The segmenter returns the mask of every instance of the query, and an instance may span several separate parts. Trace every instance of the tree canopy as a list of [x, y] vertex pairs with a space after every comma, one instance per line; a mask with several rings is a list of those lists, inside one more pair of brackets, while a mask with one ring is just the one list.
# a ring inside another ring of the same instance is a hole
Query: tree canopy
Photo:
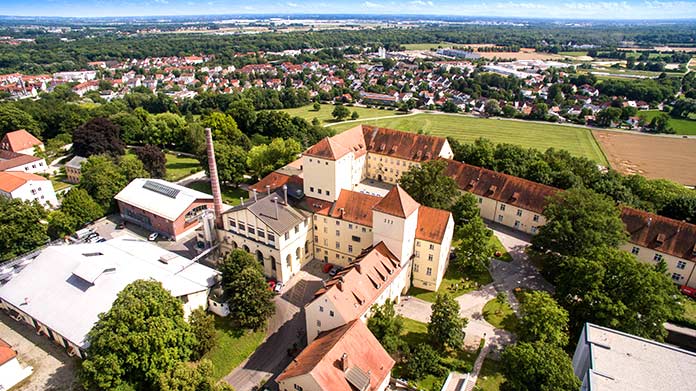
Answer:
[[137, 156], [143, 164], [144, 169], [149, 172], [150, 176], [153, 178], [164, 178], [166, 171], [166, 157], [163, 151], [159, 147], [152, 145], [145, 145], [145, 146], [134, 149]]
[[528, 342], [542, 342], [563, 348], [569, 343], [568, 327], [569, 317], [568, 312], [555, 301], [548, 293], [541, 291], [533, 291], [525, 293], [520, 301], [519, 307], [521, 316], [520, 322], [519, 333], [520, 340]]
[[500, 390], [513, 391], [576, 391], [580, 389], [581, 383], [574, 373], [570, 357], [559, 347], [538, 342], [518, 342], [517, 344], [507, 347], [501, 355], [502, 368], [506, 379]]
[[95, 118], [90, 120], [76, 129], [73, 134], [73, 151], [77, 156], [89, 157], [93, 155], [106, 154], [114, 157], [123, 155], [125, 151], [125, 145], [120, 137], [120, 127], [109, 120], [105, 118]]
[[372, 309], [372, 314], [367, 323], [367, 326], [386, 350], [391, 353], [395, 353], [400, 349], [402, 344], [401, 335], [403, 328], [403, 317], [396, 314], [394, 302], [387, 300], [383, 305], [379, 306], [375, 305]]
[[47, 227], [42, 222], [47, 216], [47, 211], [39, 204], [35, 202], [28, 202], [17, 199], [12, 199], [0, 196], [0, 261], [8, 260], [32, 250], [48, 242]]
[[462, 345], [464, 336], [463, 328], [466, 326], [467, 318], [461, 318], [459, 314], [460, 307], [456, 300], [447, 293], [437, 294], [435, 303], [432, 306], [432, 312], [428, 329], [428, 336], [433, 345], [441, 349], [457, 349]]
[[455, 202], [460, 193], [456, 183], [453, 179], [445, 175], [446, 162], [439, 160], [432, 160], [417, 166], [412, 167], [401, 175], [399, 183], [412, 198], [423, 205], [435, 208], [449, 210]]

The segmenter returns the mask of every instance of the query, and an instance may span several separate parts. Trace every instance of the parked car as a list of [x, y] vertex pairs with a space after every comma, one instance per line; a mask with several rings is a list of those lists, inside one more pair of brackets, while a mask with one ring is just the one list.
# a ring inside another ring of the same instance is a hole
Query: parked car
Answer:
[[102, 237], [98, 238], [96, 241], [97, 243], [101, 243], [106, 241], [108, 240]]
[[681, 285], [679, 289], [681, 293], [692, 298], [696, 299], [696, 289], [694, 288], [689, 287], [685, 285]]
[[329, 275], [332, 277], [336, 275], [336, 274], [342, 270], [343, 269], [339, 266], [335, 266], [329, 271]]
[[280, 293], [283, 287], [283, 283], [281, 282], [277, 282], [275, 285], [274, 289], [273, 289], [275, 293]]
[[327, 273], [335, 266], [330, 263], [326, 263], [324, 264], [322, 269], [324, 273]]
[[273, 292], [275, 288], [276, 284], [277, 283], [273, 280], [270, 280], [266, 283], [268, 283], [268, 287], [269, 291]]
[[121, 224], [117, 224], [115, 228], [116, 230], [120, 230], [125, 228], [125, 224], [123, 223], [119, 223]]
[[159, 236], [160, 235], [156, 232], [152, 232], [148, 237], [148, 240], [151, 241], [156, 241]]

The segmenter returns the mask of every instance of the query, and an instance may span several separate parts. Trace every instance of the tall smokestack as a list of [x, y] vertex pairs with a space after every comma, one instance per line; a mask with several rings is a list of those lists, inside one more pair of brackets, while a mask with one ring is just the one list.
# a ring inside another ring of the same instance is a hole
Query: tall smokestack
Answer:
[[206, 145], [209, 167], [211, 188], [214, 199], [215, 223], [218, 228], [222, 227], [222, 219], [223, 205], [218, 175], [214, 149], [211, 128], [205, 128]]

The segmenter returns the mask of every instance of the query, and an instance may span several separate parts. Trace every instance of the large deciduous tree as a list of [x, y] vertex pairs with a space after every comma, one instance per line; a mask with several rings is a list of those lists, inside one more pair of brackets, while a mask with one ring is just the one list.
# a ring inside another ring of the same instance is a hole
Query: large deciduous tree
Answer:
[[435, 303], [432, 306], [432, 312], [428, 329], [428, 336], [432, 344], [440, 349], [459, 349], [463, 343], [464, 335], [463, 329], [468, 321], [464, 318], [460, 317], [460, 307], [456, 300], [446, 293], [437, 295]]
[[481, 218], [479, 216], [460, 226], [456, 232], [456, 237], [460, 239], [459, 245], [455, 251], [456, 257], [454, 262], [456, 266], [462, 270], [467, 270], [475, 272], [482, 272], [486, 271], [490, 263], [490, 259], [494, 252], [494, 247], [490, 240], [492, 233], [486, 226]]
[[8, 260], [37, 248], [48, 241], [47, 230], [46, 226], [42, 221], [47, 217], [47, 213], [43, 206], [35, 202], [28, 202], [17, 199], [10, 199], [0, 195], [0, 261]]
[[81, 171], [81, 178], [79, 187], [85, 190], [104, 210], [108, 210], [112, 204], [113, 197], [128, 183], [126, 178], [122, 171], [116, 165], [111, 158], [105, 155], [91, 156], [82, 166]]
[[120, 127], [109, 120], [105, 118], [93, 118], [77, 128], [73, 133], [73, 151], [77, 156], [89, 157], [93, 155], [106, 154], [114, 157], [123, 155], [125, 151], [125, 145], [120, 137]]
[[555, 301], [547, 292], [537, 291], [532, 291], [524, 294], [520, 302], [520, 309], [521, 317], [519, 331], [519, 337], [521, 341], [533, 342], [537, 341], [560, 347], [565, 347], [569, 340], [568, 331], [569, 313]]
[[188, 319], [191, 330], [196, 339], [196, 343], [193, 348], [193, 358], [198, 359], [208, 352], [215, 344], [216, 333], [215, 326], [215, 319], [213, 315], [208, 313], [202, 308], [199, 308], [192, 311]]
[[75, 220], [76, 227], [95, 220], [103, 216], [104, 212], [103, 208], [84, 190], [78, 187], [73, 187], [64, 197], [61, 204], [61, 211], [63, 212]]
[[349, 109], [346, 107], [342, 105], [336, 105], [332, 111], [332, 115], [335, 119], [340, 121], [346, 118], [351, 114]]
[[520, 342], [506, 348], [501, 355], [503, 371], [506, 379], [500, 390], [517, 391], [577, 391], [581, 384], [579, 379], [575, 376], [570, 358], [561, 348], [539, 342]]
[[205, 128], [211, 128], [213, 140], [226, 142], [247, 149], [251, 146], [248, 137], [241, 132], [232, 116], [219, 112], [213, 112], [201, 120], [201, 125]]
[[367, 326], [388, 352], [395, 353], [399, 350], [402, 345], [401, 334], [403, 330], [403, 317], [396, 314], [394, 302], [387, 300], [382, 306], [373, 306], [371, 317], [368, 319]]
[[204, 359], [197, 363], [181, 362], [172, 369], [160, 376], [159, 385], [159, 391], [234, 391], [233, 387], [223, 381], [218, 383], [213, 376], [214, 367], [210, 360]]
[[602, 246], [614, 247], [624, 242], [627, 236], [624, 225], [620, 217], [620, 211], [609, 197], [598, 194], [591, 190], [582, 188], [576, 188], [560, 192], [551, 197], [546, 206], [543, 213], [547, 220], [546, 224], [541, 227], [538, 234], [532, 239], [532, 243], [536, 249], [548, 250], [562, 254], [579, 256], [589, 253], [595, 248]]
[[459, 191], [456, 182], [445, 174], [446, 162], [439, 160], [433, 160], [422, 164], [417, 167], [413, 167], [408, 171], [402, 174], [399, 183], [413, 199], [422, 204], [430, 207], [449, 210], [456, 200], [459, 195]]
[[146, 145], [135, 149], [136, 154], [143, 164], [144, 169], [148, 171], [151, 177], [156, 178], [163, 178], [166, 173], [166, 157], [163, 151], [158, 147], [154, 145]]
[[[247, 163], [248, 155], [246, 150], [239, 146], [230, 144], [226, 142], [216, 142], [214, 144], [215, 154], [219, 180], [224, 183], [227, 183], [236, 186], [243, 181], [245, 173], [247, 172]], [[209, 174], [209, 167], [207, 154], [203, 154], [200, 160], [207, 173]]]
[[156, 389], [162, 375], [172, 370], [181, 362], [189, 359], [195, 338], [185, 320], [182, 303], [162, 287], [161, 282], [138, 280], [125, 287], [118, 295], [109, 311], [100, 315], [99, 319], [88, 334], [87, 358], [82, 362], [82, 379], [86, 388], [111, 389], [127, 385], [137, 389]]
[[6, 133], [17, 130], [23, 129], [36, 136], [41, 135], [41, 129], [38, 122], [28, 113], [18, 108], [12, 104], [2, 104], [0, 107], [0, 140]]
[[264, 145], [259, 145], [252, 148], [249, 152], [247, 158], [247, 164], [251, 172], [258, 178], [265, 176], [272, 171], [289, 163], [297, 159], [301, 149], [301, 145], [293, 139], [289, 139], [285, 140], [280, 138], [275, 138], [270, 144]]

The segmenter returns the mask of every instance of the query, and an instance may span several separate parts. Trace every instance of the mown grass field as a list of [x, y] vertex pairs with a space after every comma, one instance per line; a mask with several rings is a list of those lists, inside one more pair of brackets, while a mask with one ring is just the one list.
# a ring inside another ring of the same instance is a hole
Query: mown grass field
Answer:
[[499, 303], [495, 298], [486, 303], [482, 310], [483, 318], [494, 327], [504, 329], [514, 333], [516, 332], [518, 325], [518, 319], [508, 303]]
[[[221, 183], [221, 190], [222, 194], [223, 202], [229, 205], [234, 206], [241, 204], [240, 196], [246, 199], [245, 200], [249, 198], [249, 193], [241, 188], [237, 188], [229, 187]], [[210, 182], [206, 181], [197, 181], [195, 182], [189, 183], [186, 187], [208, 194], [212, 194]]]
[[[330, 124], [341, 123], [337, 121], [331, 116], [335, 106], [330, 104], [322, 104], [319, 111], [315, 111], [312, 105], [309, 105], [297, 108], [284, 109], [282, 110], [293, 116], [297, 116], [305, 119], [310, 122], [315, 118], [319, 119], [324, 124]], [[393, 110], [346, 106], [351, 112], [355, 111], [360, 115], [359, 119], [364, 119], [388, 116], [399, 115], [397, 111]]]
[[451, 264], [446, 271], [438, 291], [434, 292], [419, 288], [413, 287], [409, 290], [409, 295], [413, 296], [426, 301], [433, 303], [435, 302], [439, 293], [448, 293], [453, 297], [457, 297], [472, 291], [479, 289], [483, 286], [488, 284], [493, 281], [488, 271], [474, 274], [465, 274], [459, 271], [454, 265]]
[[174, 153], [165, 153], [166, 161], [165, 165], [166, 169], [165, 179], [169, 181], [177, 181], [196, 172], [203, 170], [198, 160], [196, 159], [184, 156], [178, 156]]
[[549, 148], [564, 149], [577, 156], [586, 157], [596, 162], [604, 165], [608, 164], [606, 159], [590, 130], [586, 128], [522, 121], [477, 118], [460, 115], [430, 114], [416, 114], [375, 120], [367, 120], [331, 125], [331, 128], [341, 131], [351, 128], [360, 123], [413, 132], [422, 131], [429, 134], [442, 137], [453, 137], [460, 141], [469, 143], [481, 137], [487, 138], [495, 143], [508, 143], [543, 151]]
[[240, 364], [252, 354], [261, 343], [265, 337], [265, 333], [261, 331], [254, 332], [246, 330], [240, 330], [233, 328], [230, 324], [229, 319], [215, 316], [216, 342], [211, 350], [203, 356], [205, 358], [211, 360], [213, 364], [213, 378], [220, 379]]
[[[676, 134], [683, 135], [696, 135], [696, 119], [686, 119], [670, 118], [669, 124], [676, 132]], [[661, 112], [658, 110], [648, 110], [639, 112], [639, 116], [646, 119], [648, 122]]]
[[502, 372], [502, 367], [500, 362], [487, 357], [484, 361], [477, 380], [476, 385], [478, 387], [483, 391], [499, 391], [502, 383], [506, 380]]

